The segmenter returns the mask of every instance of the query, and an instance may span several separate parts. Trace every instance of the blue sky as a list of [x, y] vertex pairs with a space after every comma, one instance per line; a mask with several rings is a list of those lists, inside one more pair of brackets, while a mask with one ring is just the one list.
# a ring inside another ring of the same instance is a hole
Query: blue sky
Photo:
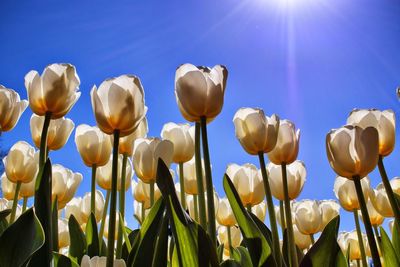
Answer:
[[[75, 65], [81, 80], [82, 96], [68, 115], [77, 124], [95, 124], [89, 93], [93, 84], [99, 85], [106, 78], [128, 73], [139, 76], [144, 87], [151, 136], [159, 136], [163, 123], [184, 121], [177, 107], [174, 94], [174, 77], [176, 67], [185, 62], [201, 65], [225, 64], [229, 71], [229, 75], [224, 107], [220, 115], [209, 126], [209, 139], [214, 182], [219, 194], [223, 196], [222, 177], [228, 163], [258, 163], [257, 158], [246, 154], [235, 137], [232, 117], [239, 107], [262, 107], [267, 115], [275, 113], [294, 122], [301, 131], [301, 137], [299, 158], [305, 162], [308, 172], [307, 181], [300, 198], [325, 199], [335, 198], [332, 191], [335, 175], [329, 166], [325, 152], [325, 136], [328, 131], [344, 124], [348, 114], [354, 107], [400, 110], [394, 89], [400, 85], [400, 6], [397, 1], [325, 0], [257, 0], [183, 1], [101, 1], [56, 1], [4, 1], [0, 2], [1, 15], [0, 20], [0, 83], [19, 92], [22, 98], [27, 98], [24, 82], [25, 73], [33, 69], [41, 72], [46, 65], [55, 62], [68, 62]], [[90, 188], [90, 169], [83, 164], [75, 147], [74, 132], [66, 146], [60, 150], [51, 153], [52, 163], [60, 163], [85, 176], [77, 195], [83, 195]], [[29, 128], [29, 119], [32, 113], [28, 108], [16, 128], [0, 136], [2, 145], [8, 147], [20, 139], [32, 143]], [[393, 177], [400, 174], [400, 147], [385, 160], [389, 176]], [[341, 229], [354, 229], [352, 215], [342, 211]], [[130, 226], [137, 225], [132, 218], [132, 200], [130, 192], [127, 199], [127, 217]], [[370, 176], [375, 187], [381, 179], [375, 170]]]

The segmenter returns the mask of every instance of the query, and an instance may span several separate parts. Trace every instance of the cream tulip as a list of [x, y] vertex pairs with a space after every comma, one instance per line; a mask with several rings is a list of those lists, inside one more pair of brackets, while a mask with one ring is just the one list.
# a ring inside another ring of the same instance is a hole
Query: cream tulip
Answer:
[[71, 215], [73, 215], [77, 221], [79, 225], [80, 225], [86, 224], [86, 217], [82, 209], [82, 198], [80, 197], [75, 197], [65, 205], [65, 217], [68, 221], [69, 220]]
[[12, 89], [7, 88], [0, 84], [0, 132], [4, 132], [12, 130], [15, 126], [28, 105], [28, 100], [23, 100], [21, 101], [18, 93]]
[[158, 158], [161, 158], [167, 166], [171, 165], [174, 148], [173, 143], [167, 140], [161, 140], [158, 138], [139, 138], [135, 140], [134, 145], [133, 160], [134, 158], [134, 167], [136, 174], [143, 182], [148, 183], [155, 182], [157, 171]]
[[[97, 168], [96, 175], [96, 181], [97, 183], [102, 189], [107, 190], [111, 190], [112, 176], [112, 156], [113, 158], [112, 154], [109, 158], [108, 162], [103, 166]], [[125, 191], [126, 191], [130, 188], [132, 180], [133, 173], [131, 160], [129, 157], [127, 160], [126, 168], [125, 187]], [[122, 166], [123, 156], [119, 154], [118, 159], [118, 163], [117, 186], [117, 190], [121, 192], [121, 182]]]
[[120, 154], [124, 154], [130, 157], [132, 156], [134, 147], [134, 141], [139, 138], [144, 138], [147, 136], [148, 130], [148, 123], [146, 117], [145, 117], [140, 121], [139, 125], [135, 131], [128, 135], [119, 139], [119, 152]]
[[390, 184], [393, 191], [395, 193], [399, 195], [400, 195], [400, 177], [394, 177], [394, 178], [390, 180]]
[[395, 143], [395, 113], [391, 110], [386, 110], [382, 111], [375, 109], [354, 109], [350, 114], [347, 120], [347, 124], [356, 125], [362, 128], [372, 127], [376, 128], [379, 134], [379, 154], [383, 156], [387, 156], [393, 151]]
[[345, 256], [347, 253], [348, 247], [346, 241], [346, 237], [347, 239], [348, 232], [342, 231], [340, 233], [339, 231], [337, 238], [337, 242], [343, 253]]
[[[369, 199], [371, 200], [367, 202], [367, 208], [370, 221], [372, 226], [376, 226], [376, 227], [380, 226], [383, 222], [385, 218], [375, 209], [372, 203], [372, 199]], [[361, 212], [359, 210], [359, 216], [361, 220], [363, 220]]]
[[[334, 192], [336, 197], [339, 201], [340, 205], [346, 210], [352, 212], [356, 209], [360, 209], [360, 207], [355, 187], [354, 182], [344, 177], [339, 176], [335, 179], [334, 186]], [[364, 197], [367, 202], [369, 197], [370, 182], [369, 177], [364, 177], [361, 181], [361, 185]]]
[[194, 122], [199, 122], [201, 117], [206, 117], [208, 122], [212, 120], [221, 112], [224, 100], [224, 96], [228, 74], [226, 67], [221, 65], [216, 65], [211, 69], [207, 67], [195, 66], [191, 64], [183, 64], [177, 68], [175, 78], [175, 95], [178, 106], [184, 118], [189, 121]]
[[40, 116], [43, 116], [47, 113], [51, 113], [51, 119], [57, 119], [66, 115], [79, 98], [81, 94], [79, 91], [80, 80], [73, 65], [61, 63], [63, 64], [52, 64], [47, 66], [40, 77], [37, 71], [30, 71], [25, 77], [25, 86], [27, 90], [29, 103], [30, 107], [34, 113]]
[[97, 167], [104, 166], [109, 160], [112, 148], [111, 140], [110, 136], [105, 134], [96, 126], [92, 127], [86, 124], [82, 124], [77, 127], [75, 133], [75, 142], [78, 150], [86, 166], [91, 167], [95, 164]]
[[[132, 186], [132, 190], [134, 199], [139, 202], [143, 204], [144, 204], [146, 210], [150, 208], [150, 185], [145, 183], [139, 179], [138, 182], [134, 181], [133, 180]], [[161, 193], [157, 185], [158, 184], [154, 184], [154, 196], [156, 202], [161, 196]]]
[[374, 127], [369, 127], [364, 129], [357, 126], [347, 125], [338, 129], [331, 130], [327, 135], [326, 140], [326, 149], [329, 162], [332, 168], [338, 175], [351, 179], [357, 176], [361, 178], [366, 176], [375, 168], [378, 162], [379, 153], [379, 139], [378, 132]]
[[[361, 252], [358, 238], [356, 230], [353, 230], [346, 235], [345, 242], [347, 248], [350, 248], [349, 256], [350, 260], [354, 260], [361, 259]], [[364, 244], [364, 248], [365, 246], [365, 240], [363, 240]]]
[[[104, 255], [103, 257], [95, 256], [91, 258], [87, 255], [82, 256], [81, 267], [106, 267], [107, 258]], [[126, 267], [125, 261], [122, 259], [114, 259], [113, 266], [114, 267]]]
[[19, 196], [23, 198], [29, 198], [34, 196], [35, 194], [35, 190], [36, 176], [31, 182], [27, 183], [25, 183], [21, 184], [20, 190], [19, 192]]
[[[289, 199], [292, 200], [298, 197], [302, 190], [306, 179], [306, 169], [304, 163], [298, 160], [286, 166], [287, 177], [288, 191]], [[274, 163], [270, 162], [267, 166], [268, 177], [272, 195], [279, 200], [284, 201], [284, 194], [282, 174], [281, 165], [275, 165]]]
[[16, 188], [16, 184], [12, 182], [7, 178], [6, 173], [3, 173], [1, 177], [1, 187], [2, 195], [5, 199], [10, 200], [12, 201], [14, 197]]
[[189, 161], [194, 155], [194, 127], [187, 124], [178, 124], [171, 122], [164, 124], [164, 125], [161, 131], [161, 136], [163, 140], [170, 140], [173, 144], [173, 154], [172, 161], [175, 163], [183, 163]]
[[218, 209], [216, 215], [216, 219], [219, 224], [225, 226], [233, 226], [237, 223], [231, 207], [228, 199], [226, 198], [221, 198], [219, 201]]
[[[193, 218], [195, 218], [194, 199], [193, 195], [187, 195], [186, 197], [187, 207], [189, 211], [190, 216]], [[218, 195], [214, 189], [214, 196], [213, 201], [214, 199], [214, 205], [215, 215], [216, 215], [218, 210], [219, 204], [219, 199]], [[206, 220], [208, 221], [209, 216], [208, 215], [208, 211], [206, 208]], [[204, 197], [205, 197], [205, 201], [207, 204], [207, 195], [205, 192]]]
[[310, 235], [301, 233], [298, 229], [297, 225], [293, 225], [294, 239], [295, 243], [297, 247], [302, 250], [307, 249], [311, 246], [312, 242]]
[[273, 150], [268, 153], [268, 157], [271, 162], [275, 164], [279, 165], [283, 163], [290, 164], [295, 161], [298, 155], [300, 138], [300, 131], [298, 128], [296, 132], [295, 125], [291, 121], [287, 120], [280, 120], [277, 142]]
[[340, 209], [340, 205], [334, 200], [321, 200], [323, 201], [319, 201], [319, 206], [322, 212], [322, 225], [321, 229], [324, 229], [329, 222], [334, 218], [339, 215]]
[[[95, 218], [97, 223], [99, 223], [102, 217], [103, 212], [105, 203], [105, 200], [103, 195], [101, 191], [97, 190], [96, 189], [95, 202]], [[82, 200], [82, 211], [86, 221], [88, 220], [91, 214], [91, 192], [87, 192], [84, 196]]]
[[[193, 157], [192, 159], [188, 161], [183, 164], [184, 180], [184, 190], [186, 194], [195, 195], [199, 194], [198, 193], [197, 178], [195, 162], [195, 158]], [[204, 161], [203, 159], [201, 160], [202, 164], [202, 173], [203, 187], [205, 191], [206, 189], [205, 170]], [[179, 169], [179, 165], [178, 164], [176, 172], [179, 174], [180, 173]]]
[[[275, 212], [275, 216], [277, 221], [280, 226], [284, 226], [282, 224], [283, 222], [281, 217], [280, 208], [279, 206], [274, 206]], [[295, 225], [295, 215], [294, 208], [293, 208], [295, 205], [294, 206], [292, 201], [291, 215], [292, 219], [292, 224]]]
[[[241, 233], [239, 227], [235, 226], [231, 226], [233, 227], [230, 227], [232, 246], [233, 247], [235, 248], [240, 246], [242, 239]], [[219, 227], [218, 230], [218, 237], [219, 243], [224, 244], [224, 248], [227, 249], [229, 249], [228, 233], [227, 227]]]
[[144, 93], [142, 85], [139, 78], [133, 75], [121, 75], [121, 76], [105, 80], [99, 87], [93, 86], [91, 93], [92, 108], [99, 128], [106, 134], [113, 134], [115, 130], [119, 131], [120, 137], [126, 136], [134, 132], [138, 128], [140, 123], [146, 114], [146, 110], [144, 100]]
[[58, 220], [58, 246], [60, 249], [66, 247], [68, 247], [70, 244], [69, 229], [68, 224], [68, 220], [63, 218], [59, 219]]
[[58, 209], [64, 208], [67, 203], [73, 198], [76, 192], [78, 187], [83, 179], [82, 174], [78, 173], [75, 173], [69, 169], [59, 164], [53, 164], [52, 167], [52, 200], [57, 199], [58, 205]]
[[266, 203], [264, 202], [262, 202], [252, 207], [252, 212], [260, 221], [264, 222], [266, 215]]
[[319, 205], [319, 202], [315, 200], [303, 200], [296, 202], [294, 213], [295, 213], [295, 220], [298, 230], [302, 233], [307, 235], [311, 235], [316, 233], [322, 230], [323, 222], [322, 211]]
[[[0, 198], [0, 212], [4, 210], [12, 209], [13, 203], [13, 201], [12, 200], [8, 200], [4, 198]], [[16, 209], [15, 219], [16, 219], [22, 214], [22, 210], [21, 206], [17, 204]], [[5, 218], [9, 221], [11, 215], [9, 215]]]
[[229, 164], [226, 170], [226, 173], [233, 183], [239, 195], [244, 206], [253, 206], [258, 204], [263, 201], [265, 196], [263, 180], [261, 175], [254, 164], [245, 164], [241, 166], [236, 164]]
[[39, 153], [34, 151], [36, 150], [26, 142], [22, 141], [19, 141], [12, 146], [7, 156], [3, 158], [4, 166], [7, 178], [11, 181], [15, 183], [19, 182], [24, 183], [28, 183], [34, 179], [37, 175], [38, 169], [38, 163]]
[[259, 152], [267, 153], [273, 150], [277, 142], [280, 121], [278, 116], [274, 114], [270, 117], [266, 116], [265, 115], [262, 109], [254, 108], [240, 108], [235, 114], [233, 120], [235, 127], [235, 134], [245, 151], [252, 155], [258, 155]]
[[381, 183], [374, 189], [371, 188], [369, 196], [371, 200], [371, 203], [378, 213], [385, 217], [394, 217], [394, 214], [387, 195], [384, 185]]

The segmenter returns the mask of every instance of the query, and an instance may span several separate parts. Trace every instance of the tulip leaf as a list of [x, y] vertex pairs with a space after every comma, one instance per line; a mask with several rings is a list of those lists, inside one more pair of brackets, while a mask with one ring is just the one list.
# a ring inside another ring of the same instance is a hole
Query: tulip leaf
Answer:
[[238, 261], [231, 259], [229, 259], [225, 261], [220, 264], [220, 267], [240, 267], [245, 265], [241, 265]]
[[164, 216], [161, 225], [159, 235], [157, 239], [154, 256], [153, 258], [152, 267], [163, 267], [167, 266], [168, 244], [168, 225], [169, 223], [168, 218], [165, 214]]
[[32, 208], [30, 208], [25, 212], [12, 224], [6, 229], [4, 231], [0, 237], [0, 267], [18, 267], [23, 265], [44, 243], [44, 232], [42, 227]]
[[58, 203], [57, 196], [56, 196], [53, 202], [52, 207], [52, 244], [53, 251], [57, 251], [59, 250], [58, 243], [59, 245], [58, 238]]
[[[121, 258], [124, 259], [125, 262], [128, 262], [128, 259], [130, 252], [127, 247], [126, 242], [124, 242], [122, 246], [121, 254]], [[128, 238], [131, 244], [133, 243], [136, 237], [139, 232], [139, 229], [137, 229], [132, 231], [128, 234]], [[132, 248], [131, 249], [132, 251]]]
[[346, 258], [341, 249], [339, 249], [337, 254], [336, 257], [336, 263], [335, 267], [347, 267], [348, 265], [347, 259]]
[[11, 209], [5, 209], [7, 210], [0, 211], [0, 237], [3, 232], [8, 226], [7, 215], [8, 217], [11, 212]]
[[339, 226], [340, 221], [340, 217], [337, 216], [333, 219], [332, 219], [324, 229], [321, 235], [314, 245], [312, 246], [304, 257], [300, 264], [300, 267], [306, 267], [315, 266], [313, 267], [322, 266], [335, 266], [338, 252], [341, 249], [337, 243], [337, 237]]
[[226, 194], [231, 206], [237, 222], [238, 222], [240, 228], [250, 255], [251, 257], [253, 266], [274, 266], [275, 264], [272, 256], [272, 252], [267, 239], [258, 227], [256, 223], [245, 209], [233, 184], [229, 177], [225, 174], [223, 181], [223, 186]]
[[99, 238], [96, 219], [94, 213], [91, 213], [86, 226], [86, 237], [87, 251], [87, 255], [91, 258], [99, 255], [100, 246], [99, 243]]
[[398, 258], [397, 257], [396, 252], [392, 245], [388, 236], [384, 229], [381, 226], [380, 228], [381, 242], [382, 256], [384, 260], [385, 266], [400, 266], [400, 262]]
[[83, 256], [87, 253], [87, 249], [86, 238], [79, 224], [75, 218], [73, 214], [69, 218], [68, 224], [69, 230], [70, 242], [69, 253], [70, 257], [80, 264]]
[[68, 257], [64, 255], [60, 254], [56, 252], [53, 252], [54, 266], [55, 267], [79, 267], [79, 266], [75, 261]]
[[399, 223], [396, 219], [393, 224], [392, 237], [392, 241], [393, 247], [395, 250], [397, 255], [400, 255], [400, 221]]
[[223, 260], [224, 244], [222, 244], [218, 246], [217, 249], [217, 255], [219, 262], [222, 262]]

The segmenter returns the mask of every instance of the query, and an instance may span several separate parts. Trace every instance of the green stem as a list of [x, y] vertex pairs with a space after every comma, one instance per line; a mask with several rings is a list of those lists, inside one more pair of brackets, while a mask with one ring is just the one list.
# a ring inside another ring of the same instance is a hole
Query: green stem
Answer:
[[151, 181], [150, 184], [150, 207], [153, 207], [154, 203], [154, 181]]
[[278, 264], [278, 266], [281, 266], [281, 262], [280, 245], [277, 225], [274, 206], [270, 187], [268, 179], [268, 175], [266, 170], [266, 166], [264, 157], [264, 153], [262, 151], [258, 153], [258, 155], [260, 166], [261, 171], [263, 179], [264, 188], [266, 196], [268, 211], [271, 229], [273, 248], [274, 255], [275, 259]]
[[[126, 172], [126, 167], [128, 158], [128, 154], [123, 154], [122, 168], [121, 173], [121, 181], [119, 193], [119, 211], [121, 216], [125, 221], [125, 194], [126, 188], [125, 190]], [[117, 238], [116, 258], [119, 259], [121, 258], [122, 249], [122, 245], [123, 235], [119, 234]], [[119, 227], [119, 233], [123, 233], [122, 225], [124, 225], [120, 223], [118, 227]]]
[[358, 259], [356, 260], [357, 266], [357, 267], [361, 267], [360, 264], [360, 260]]
[[374, 265], [374, 267], [381, 267], [381, 264], [379, 255], [377, 247], [372, 229], [367, 208], [362, 189], [360, 179], [360, 177], [356, 176], [353, 179], [355, 186], [359, 203], [367, 236], [370, 248], [373, 261]]
[[145, 219], [145, 203], [141, 203], [141, 220], [140, 224], [142, 225]]
[[19, 180], [16, 185], [16, 187], [13, 200], [12, 209], [10, 217], [10, 224], [12, 224], [14, 222], [16, 213], [16, 209], [18, 204], [18, 199], [19, 193], [21, 186], [22, 183]]
[[108, 242], [107, 247], [108, 251], [107, 256], [107, 262], [106, 267], [113, 267], [114, 255], [115, 235], [116, 217], [117, 187], [118, 165], [118, 160], [119, 138], [120, 134], [119, 130], [114, 130], [114, 144], [113, 148], [112, 171], [111, 195], [110, 208], [109, 221], [108, 238]]
[[376, 240], [377, 240], [379, 250], [382, 252], [381, 244], [381, 240], [377, 226], [378, 225], [373, 225], [373, 228]]
[[283, 232], [286, 227], [286, 221], [284, 211], [284, 203], [281, 199], [279, 202], [280, 206], [279, 207], [281, 220], [282, 234], [283, 236]]
[[58, 201], [57, 196], [56, 196], [52, 204], [52, 215], [53, 223], [52, 227], [53, 241], [53, 251], [59, 252], [58, 242], [59, 244], [58, 237]]
[[96, 200], [95, 202], [96, 192], [96, 171], [97, 169], [96, 164], [93, 164], [92, 167], [91, 187], [91, 213], [95, 214], [96, 206], [95, 208]]
[[288, 190], [287, 175], [286, 167], [286, 163], [282, 163], [281, 167], [282, 173], [284, 194], [284, 198], [285, 216], [287, 223], [288, 221], [287, 226], [289, 253], [291, 261], [291, 266], [293, 267], [297, 267], [298, 265], [297, 254], [296, 245], [295, 247], [293, 228], [291, 212], [290, 207], [291, 209]]
[[233, 259], [233, 252], [232, 243], [231, 232], [231, 228], [230, 226], [226, 226], [227, 229], [228, 241], [230, 256], [231, 259]]
[[362, 234], [360, 224], [358, 216], [358, 210], [354, 208], [353, 213], [355, 222], [359, 244], [361, 254], [361, 258], [363, 267], [367, 267], [369, 265], [367, 265], [365, 249]]
[[316, 244], [315, 243], [315, 241], [314, 234], [311, 234], [309, 235], [311, 240], [312, 245]]
[[[107, 190], [105, 202], [102, 216], [101, 225], [100, 223], [99, 240], [101, 244], [103, 240], [103, 239], [105, 223], [107, 213], [110, 199], [110, 190]], [[103, 246], [100, 246], [100, 251], [102, 247]]]
[[196, 122], [195, 125], [195, 161], [196, 175], [198, 191], [199, 201], [199, 216], [200, 224], [203, 228], [205, 230], [207, 229], [207, 225], [206, 214], [204, 189], [203, 180], [203, 170], [201, 157], [200, 144], [200, 123]]
[[193, 195], [193, 199], [194, 203], [193, 202], [194, 208], [194, 215], [195, 219], [198, 223], [199, 219], [198, 208], [198, 195]]
[[28, 199], [28, 197], [24, 197], [23, 200], [22, 213], [26, 211]]
[[184, 175], [183, 164], [185, 163], [180, 162], [179, 165], [179, 170], [180, 188], [181, 193], [180, 191], [181, 204], [184, 210], [186, 210], [186, 201], [185, 194], [184, 179]]
[[246, 210], [250, 213], [252, 213], [252, 208], [251, 204], [247, 204], [249, 205], [246, 205]]

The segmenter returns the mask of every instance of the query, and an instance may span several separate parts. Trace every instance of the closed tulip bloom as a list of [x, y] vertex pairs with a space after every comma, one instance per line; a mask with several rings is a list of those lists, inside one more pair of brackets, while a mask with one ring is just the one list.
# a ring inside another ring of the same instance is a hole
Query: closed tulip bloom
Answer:
[[[367, 208], [370, 221], [372, 226], [379, 226], [383, 223], [384, 219], [384, 218], [374, 207], [371, 201], [368, 201], [367, 204]], [[363, 220], [361, 212], [359, 210], [359, 216], [361, 220]]]
[[268, 157], [271, 162], [275, 164], [279, 165], [283, 163], [290, 164], [296, 160], [298, 155], [299, 147], [300, 135], [300, 131], [298, 128], [296, 132], [295, 125], [291, 121], [287, 120], [280, 120], [279, 130], [278, 133], [277, 142], [273, 150], [268, 153]]
[[[95, 218], [97, 223], [99, 223], [102, 217], [105, 201], [104, 197], [101, 191], [97, 190], [96, 189], [95, 204]], [[82, 211], [86, 221], [88, 220], [91, 214], [91, 192], [87, 192], [84, 196], [82, 200]]]
[[92, 106], [98, 126], [103, 132], [112, 135], [115, 129], [120, 131], [120, 137], [127, 136], [135, 131], [146, 114], [146, 110], [144, 100], [144, 93], [142, 85], [139, 78], [133, 75], [123, 75], [118, 77], [105, 80], [99, 87], [93, 86], [91, 93]]
[[132, 156], [134, 147], [134, 141], [139, 138], [144, 138], [147, 136], [148, 130], [148, 123], [146, 117], [145, 117], [140, 121], [139, 125], [135, 131], [128, 135], [119, 139], [119, 152], [120, 154], [124, 154], [130, 157]]
[[[188, 161], [183, 164], [184, 180], [184, 189], [186, 194], [195, 195], [199, 194], [198, 193], [197, 178], [195, 162], [195, 158], [193, 157], [192, 159]], [[203, 159], [201, 160], [202, 164], [202, 173], [203, 187], [206, 192], [206, 188], [205, 171], [204, 161]], [[177, 167], [177, 171], [175, 171], [179, 174], [180, 173], [179, 168], [179, 164]]]
[[267, 153], [273, 150], [277, 142], [280, 121], [278, 116], [274, 114], [271, 117], [265, 116], [263, 110], [256, 108], [241, 108], [235, 113], [233, 120], [235, 127], [235, 134], [245, 151], [252, 155], [256, 155], [260, 152]]
[[105, 134], [96, 126], [92, 127], [86, 124], [82, 124], [77, 127], [75, 133], [75, 142], [78, 150], [86, 166], [91, 167], [95, 164], [97, 167], [104, 166], [109, 160], [112, 148], [111, 140], [110, 136]]
[[[240, 246], [242, 239], [241, 233], [239, 228], [235, 226], [234, 226], [230, 228], [231, 234], [232, 247], [234, 247], [235, 248]], [[219, 227], [218, 230], [218, 237], [219, 243], [224, 244], [224, 248], [229, 249], [228, 232], [226, 227]]]
[[377, 129], [370, 127], [364, 129], [357, 126], [347, 125], [338, 129], [331, 130], [327, 135], [326, 140], [326, 149], [329, 162], [332, 168], [338, 175], [351, 179], [355, 176], [364, 177], [374, 169], [378, 163], [379, 153], [379, 139]]
[[[354, 182], [344, 177], [339, 176], [335, 179], [334, 186], [334, 192], [336, 197], [339, 201], [340, 204], [345, 210], [353, 212], [356, 209], [360, 209], [360, 207], [355, 187]], [[370, 181], [368, 177], [364, 177], [361, 181], [361, 185], [365, 201], [366, 199], [366, 202], [369, 198]]]
[[301, 233], [309, 235], [314, 234], [322, 230], [323, 222], [322, 211], [320, 208], [318, 201], [312, 200], [303, 200], [296, 203], [295, 208], [295, 218], [296, 224], [298, 228]]
[[167, 140], [161, 140], [158, 138], [140, 138], [135, 140], [134, 147], [133, 157], [134, 161], [134, 167], [136, 174], [143, 182], [148, 183], [155, 182], [157, 171], [158, 158], [161, 158], [167, 166], [171, 165], [174, 148], [173, 143]]
[[[96, 175], [96, 181], [99, 186], [105, 190], [111, 190], [112, 176], [112, 158], [113, 156], [111, 155], [106, 165], [97, 168]], [[126, 168], [125, 187], [125, 191], [129, 189], [131, 184], [133, 174], [134, 174], [132, 167], [132, 163], [129, 157], [127, 160]], [[118, 157], [118, 163], [117, 186], [117, 190], [121, 192], [121, 180], [123, 157], [124, 156], [120, 155]]]
[[340, 205], [334, 200], [323, 200], [319, 202], [319, 206], [322, 212], [322, 225], [321, 229], [324, 229], [329, 222], [334, 218], [339, 215], [340, 209]]
[[29, 103], [30, 107], [34, 113], [40, 116], [44, 116], [47, 112], [51, 112], [51, 119], [57, 119], [66, 115], [79, 98], [81, 94], [79, 91], [80, 80], [73, 65], [72, 64], [61, 64], [52, 64], [47, 66], [40, 77], [37, 71], [30, 71], [25, 77], [25, 86], [27, 90]]
[[298, 229], [297, 225], [293, 225], [294, 239], [295, 243], [301, 250], [308, 249], [311, 245], [312, 243], [310, 235], [301, 233]]
[[58, 220], [58, 244], [59, 248], [63, 248], [68, 246], [70, 245], [70, 241], [68, 224], [68, 220], [63, 218], [59, 219]]
[[[82, 267], [106, 267], [106, 263], [107, 259], [104, 255], [103, 257], [95, 256], [91, 258], [87, 255], [84, 255], [82, 259], [81, 266]], [[126, 267], [125, 261], [122, 259], [114, 259], [113, 266], [114, 267]]]
[[20, 117], [25, 110], [28, 105], [28, 100], [22, 100], [21, 102], [19, 94], [15, 91], [7, 88], [0, 84], [0, 131], [3, 132], [9, 131], [13, 129], [19, 120]]
[[1, 189], [2, 195], [5, 199], [9, 200], [13, 200], [15, 193], [16, 188], [16, 184], [12, 182], [7, 178], [6, 173], [3, 173], [1, 177]]
[[[150, 207], [150, 184], [145, 183], [139, 179], [138, 182], [134, 181], [133, 180], [132, 186], [132, 190], [134, 199], [139, 202], [144, 204], [145, 205], [145, 209], [149, 209]], [[157, 185], [158, 184], [154, 184], [154, 198], [156, 202], [161, 196], [161, 193]]]
[[228, 199], [227, 198], [223, 198], [219, 200], [218, 210], [217, 211], [216, 218], [219, 224], [225, 226], [233, 226], [236, 224], [236, 220], [231, 207]]
[[19, 195], [21, 197], [27, 198], [32, 197], [35, 195], [35, 190], [36, 176], [31, 182], [27, 183], [22, 183], [20, 188]]
[[[49, 150], [57, 150], [64, 146], [66, 143], [73, 130], [75, 125], [72, 120], [62, 117], [58, 119], [52, 120], [51, 119], [48, 130], [47, 142], [47, 146]], [[35, 144], [38, 149], [40, 147], [41, 137], [44, 121], [44, 117], [33, 114], [30, 120], [30, 126], [32, 138]]]
[[53, 201], [57, 196], [58, 205], [58, 209], [64, 208], [67, 203], [73, 198], [76, 192], [78, 187], [83, 179], [82, 174], [78, 173], [75, 173], [69, 169], [59, 164], [53, 164], [52, 167], [52, 197]]
[[75, 197], [65, 205], [65, 218], [69, 220], [71, 215], [73, 215], [77, 221], [80, 226], [81, 224], [81, 226], [87, 222], [85, 214], [83, 213], [82, 206], [82, 198], [80, 197]]
[[378, 213], [385, 217], [394, 217], [394, 214], [387, 195], [384, 185], [381, 182], [375, 189], [371, 189], [369, 194], [372, 204]]
[[[298, 160], [286, 166], [288, 167], [286, 169], [287, 174], [288, 194], [290, 201], [298, 197], [302, 190], [306, 179], [306, 169], [304, 163]], [[267, 172], [269, 173], [268, 177], [272, 195], [279, 200], [284, 201], [284, 194], [282, 174], [281, 166], [272, 163], [267, 164]]]
[[347, 120], [347, 124], [356, 125], [362, 128], [373, 127], [377, 129], [379, 134], [379, 154], [383, 156], [387, 156], [393, 151], [395, 143], [395, 113], [391, 110], [386, 110], [382, 111], [375, 109], [354, 109], [350, 114]]
[[172, 161], [175, 163], [181, 163], [189, 161], [194, 155], [194, 127], [187, 124], [178, 124], [171, 122], [165, 124], [162, 129], [161, 134], [162, 139], [172, 141], [174, 149], [173, 152], [173, 157]]
[[239, 195], [244, 206], [252, 206], [256, 205], [260, 203], [264, 200], [265, 195], [263, 181], [262, 177], [255, 165], [251, 164], [245, 164], [241, 166], [235, 164], [231, 164], [226, 168], [226, 173], [232, 181]]
[[38, 169], [38, 163], [39, 153], [34, 151], [36, 150], [26, 142], [22, 141], [19, 141], [12, 146], [7, 156], [3, 160], [5, 170], [7, 178], [12, 182], [16, 183], [19, 182], [24, 183], [28, 183], [34, 179], [37, 175]]
[[266, 214], [266, 203], [264, 202], [262, 202], [252, 207], [252, 213], [256, 215], [257, 218], [263, 222], [264, 222]]

